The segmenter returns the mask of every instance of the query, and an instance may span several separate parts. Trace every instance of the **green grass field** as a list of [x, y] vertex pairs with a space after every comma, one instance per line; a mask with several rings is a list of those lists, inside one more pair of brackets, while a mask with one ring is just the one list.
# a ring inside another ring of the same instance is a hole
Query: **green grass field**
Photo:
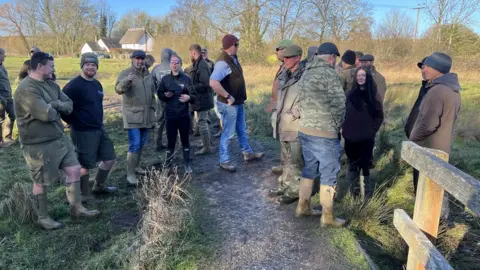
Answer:
[[[50, 211], [54, 218], [66, 223], [66, 229], [53, 232], [45, 232], [38, 229], [31, 223], [31, 213], [24, 213], [25, 204], [12, 202], [11, 198], [17, 198], [32, 186], [24, 160], [18, 147], [0, 151], [0, 238], [0, 269], [119, 269], [128, 267], [129, 246], [135, 241], [140, 208], [134, 197], [134, 191], [125, 187], [124, 157], [128, 147], [125, 134], [118, 117], [109, 115], [107, 127], [112, 137], [119, 160], [111, 181], [120, 187], [120, 193], [93, 205], [104, 213], [99, 220], [76, 223], [69, 221], [63, 186], [59, 184], [49, 189]], [[348, 196], [339, 206], [340, 215], [352, 220], [349, 227], [361, 241], [363, 245], [382, 269], [398, 269], [406, 260], [406, 248], [392, 224], [393, 209], [402, 208], [412, 214], [414, 201], [410, 167], [399, 159], [399, 148], [404, 138], [403, 124], [420, 88], [420, 75], [413, 62], [411, 70], [390, 68], [384, 72], [388, 86], [385, 109], [387, 123], [379, 134], [375, 154], [377, 162], [373, 177], [380, 187], [374, 199], [365, 205]], [[478, 115], [480, 108], [480, 80], [474, 72], [459, 71], [459, 76], [462, 87], [462, 107], [456, 126], [454, 143], [450, 162], [471, 175], [480, 178], [480, 122]], [[476, 269], [480, 260], [480, 250], [477, 246], [480, 241], [480, 222], [461, 207], [458, 202], [453, 201], [451, 205], [454, 228], [442, 229], [437, 246], [456, 269]], [[271, 90], [271, 82], [277, 67], [244, 66], [248, 90], [247, 119], [251, 133], [260, 136], [270, 136], [272, 131], [270, 125], [270, 115], [264, 112]], [[128, 60], [101, 59], [98, 77], [106, 93], [106, 103], [120, 98], [113, 90], [117, 74], [130, 65]], [[80, 71], [78, 58], [60, 58], [55, 60], [58, 83], [62, 86]], [[168, 265], [170, 269], [180, 265], [188, 265], [187, 269], [195, 269], [196, 261], [201, 259], [203, 253], [194, 248], [172, 257], [176, 259]], [[25, 58], [8, 57], [5, 63], [14, 90], [16, 77]], [[340, 232], [334, 240], [341, 247], [352, 246], [345, 241], [351, 233]], [[185, 232], [188, 237], [201, 238], [192, 224]], [[147, 161], [154, 158], [155, 154], [147, 151]], [[340, 178], [345, 176], [342, 170]]]

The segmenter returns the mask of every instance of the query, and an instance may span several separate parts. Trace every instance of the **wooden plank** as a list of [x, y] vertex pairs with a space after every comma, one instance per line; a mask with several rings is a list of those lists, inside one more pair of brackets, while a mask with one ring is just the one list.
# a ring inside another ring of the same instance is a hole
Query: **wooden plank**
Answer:
[[[394, 214], [394, 225], [408, 245], [410, 250], [414, 253], [416, 261], [422, 269], [453, 269], [448, 262], [440, 253], [423, 233], [415, 224], [412, 219], [408, 216], [404, 210], [400, 209], [395, 209]], [[414, 268], [410, 268], [407, 264], [407, 270], [418, 269], [416, 264]]]
[[404, 141], [402, 144], [402, 148], [401, 155], [403, 159], [430, 179], [434, 179], [436, 183], [461, 202], [479, 217], [480, 215], [480, 181], [473, 177], [465, 173], [454, 166], [444, 161], [432, 154], [433, 149], [427, 150], [419, 146], [412, 142], [408, 141]]

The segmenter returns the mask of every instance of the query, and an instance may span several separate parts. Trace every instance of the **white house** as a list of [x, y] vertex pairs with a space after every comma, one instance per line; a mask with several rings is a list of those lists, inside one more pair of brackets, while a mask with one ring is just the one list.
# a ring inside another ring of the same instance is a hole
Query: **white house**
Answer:
[[105, 53], [110, 53], [112, 49], [117, 49], [121, 48], [121, 46], [119, 42], [119, 39], [109, 38], [105, 38], [105, 37], [100, 39], [96, 42], [87, 42], [83, 45], [81, 50], [81, 54], [88, 52]]
[[134, 28], [128, 30], [125, 34], [120, 40], [120, 44], [122, 49], [137, 50], [143, 50], [149, 52], [153, 51], [154, 40], [150, 33], [143, 28]]

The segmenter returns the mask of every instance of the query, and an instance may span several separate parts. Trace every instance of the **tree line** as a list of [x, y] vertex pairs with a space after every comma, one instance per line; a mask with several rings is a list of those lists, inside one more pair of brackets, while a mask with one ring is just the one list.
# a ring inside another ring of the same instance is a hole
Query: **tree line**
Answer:
[[420, 20], [429, 22], [430, 28], [421, 35], [416, 35], [416, 20], [409, 14], [416, 14], [415, 10], [394, 8], [387, 12], [383, 19], [374, 21], [373, 12], [376, 6], [367, 0], [192, 0], [178, 0], [175, 6], [164, 16], [153, 16], [144, 11], [134, 9], [120, 17], [113, 10], [107, 1], [71, 0], [12, 0], [0, 7], [0, 26], [11, 36], [15, 36], [19, 43], [15, 48], [21, 53], [26, 53], [34, 44], [57, 55], [73, 55], [78, 53], [83, 43], [102, 37], [111, 37], [120, 38], [131, 27], [145, 27], [156, 39], [158, 47], [179, 40], [189, 43], [198, 43], [218, 49], [219, 40], [226, 33], [235, 33], [241, 37], [243, 56], [252, 60], [266, 59], [265, 52], [269, 52], [272, 44], [282, 39], [292, 39], [303, 46], [318, 44], [327, 40], [359, 49], [367, 49], [385, 57], [402, 57], [419, 54], [425, 55], [432, 51], [441, 50], [456, 56], [479, 55], [480, 36], [470, 28], [475, 24], [474, 14], [480, 11], [480, 0], [419, 0], [422, 10]]

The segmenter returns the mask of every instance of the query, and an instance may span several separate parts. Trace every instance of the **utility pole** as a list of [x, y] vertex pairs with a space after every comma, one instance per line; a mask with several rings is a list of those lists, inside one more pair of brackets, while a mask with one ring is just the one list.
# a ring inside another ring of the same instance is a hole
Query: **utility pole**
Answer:
[[417, 39], [418, 28], [419, 20], [420, 13], [421, 9], [423, 9], [426, 7], [416, 7], [418, 8], [413, 8], [411, 9], [417, 10], [416, 24], [415, 26], [414, 37], [414, 41], [418, 40]]

